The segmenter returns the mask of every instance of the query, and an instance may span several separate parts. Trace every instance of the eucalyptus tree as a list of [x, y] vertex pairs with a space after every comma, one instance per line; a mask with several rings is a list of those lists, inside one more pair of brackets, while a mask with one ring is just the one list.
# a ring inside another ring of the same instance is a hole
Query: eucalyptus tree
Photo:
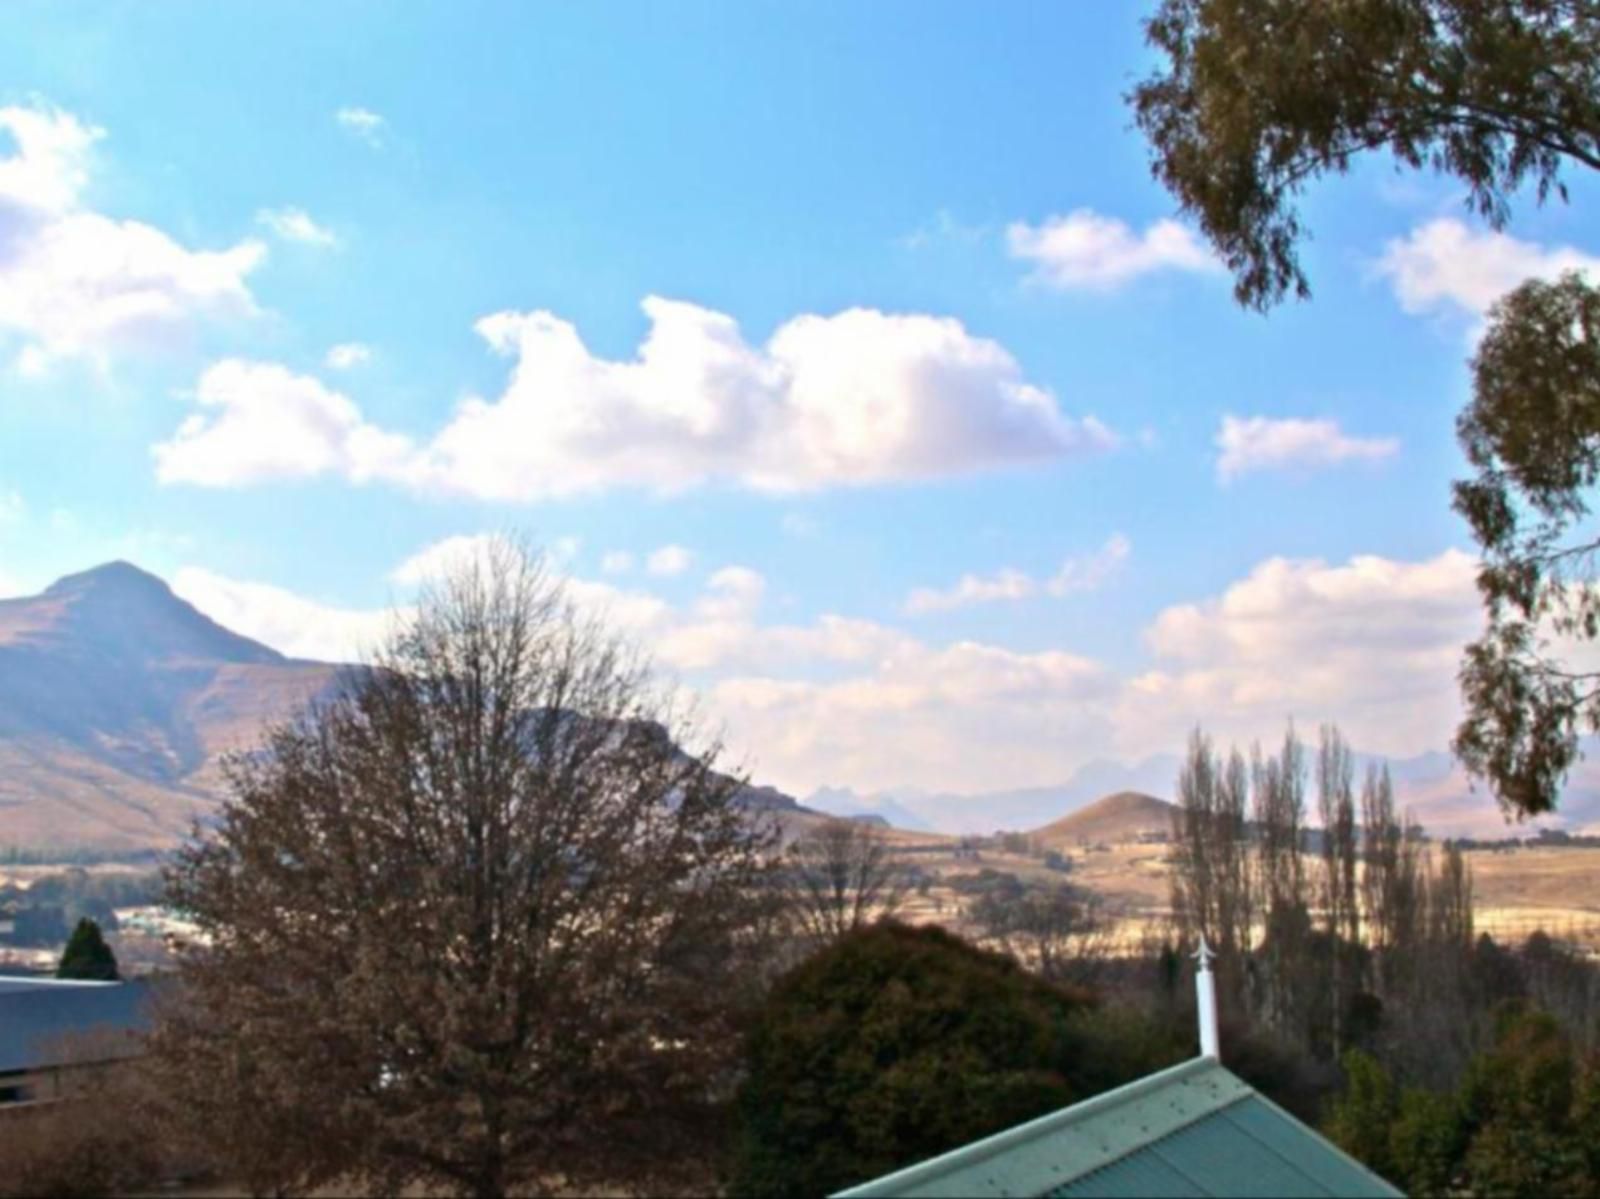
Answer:
[[[1238, 302], [1264, 311], [1287, 295], [1310, 296], [1299, 250], [1309, 235], [1297, 203], [1312, 182], [1345, 172], [1362, 155], [1385, 153], [1404, 168], [1433, 170], [1464, 184], [1468, 204], [1494, 229], [1506, 226], [1519, 190], [1539, 202], [1567, 196], [1571, 172], [1600, 169], [1600, 5], [1590, 0], [1163, 0], [1144, 28], [1162, 63], [1128, 97], [1152, 151], [1152, 171], [1196, 221], [1233, 273]], [[1529, 281], [1501, 300], [1473, 365], [1475, 395], [1458, 423], [1462, 444], [1477, 474], [1456, 486], [1455, 507], [1466, 517], [1484, 552], [1480, 588], [1489, 628], [1466, 652], [1460, 678], [1466, 711], [1453, 745], [1468, 769], [1486, 781], [1509, 816], [1552, 811], [1583, 732], [1600, 731], [1600, 674], [1573, 666], [1572, 643], [1593, 641], [1600, 629], [1593, 558], [1600, 536], [1587, 520], [1600, 450], [1596, 325], [1600, 290], [1573, 274], [1557, 283]]]

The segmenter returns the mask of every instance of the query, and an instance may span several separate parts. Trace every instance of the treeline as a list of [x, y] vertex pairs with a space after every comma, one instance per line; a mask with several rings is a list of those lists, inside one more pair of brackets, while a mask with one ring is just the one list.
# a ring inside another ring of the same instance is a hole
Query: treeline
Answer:
[[[1218, 996], [1251, 1034], [1268, 1038], [1293, 1066], [1282, 1085], [1293, 1092], [1293, 1078], [1331, 1077], [1336, 1087], [1300, 1109], [1320, 1110], [1331, 1136], [1412, 1194], [1592, 1193], [1600, 1168], [1592, 1147], [1600, 1133], [1600, 969], [1577, 948], [1541, 931], [1512, 948], [1474, 930], [1472, 874], [1459, 841], [1432, 845], [1413, 819], [1397, 812], [1388, 773], [1371, 768], [1357, 781], [1349, 747], [1336, 728], [1325, 727], [1312, 755], [1290, 729], [1276, 754], [1219, 752], [1202, 732], [1192, 737], [1178, 783], [1171, 902], [1180, 945], [1203, 935], [1218, 951]], [[1322, 835], [1305, 836], [1312, 802]]]

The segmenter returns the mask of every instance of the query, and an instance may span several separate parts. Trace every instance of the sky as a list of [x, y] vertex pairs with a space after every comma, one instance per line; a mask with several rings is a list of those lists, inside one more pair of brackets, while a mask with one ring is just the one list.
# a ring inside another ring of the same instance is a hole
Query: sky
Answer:
[[1229, 277], [1153, 178], [1123, 95], [1156, 67], [1132, 6], [1019, 2], [446, 4], [40, 4], [16, 0], [0, 51], [0, 594], [26, 594], [109, 558], [136, 561], [222, 623], [295, 655], [344, 660], [369, 647], [429, 573], [501, 531], [532, 537], [573, 590], [698, 699], [704, 728], [760, 780], [803, 794], [820, 784], [981, 791], [1056, 783], [1086, 763], [1175, 751], [1194, 725], [1239, 742], [1334, 720], [1361, 750], [1402, 756], [1445, 747], [1458, 715], [1454, 671], [1479, 622], [1472, 540], [1448, 504], [1472, 346], [1493, 298], [1529, 275], [1600, 266], [1600, 195], [1577, 177], [1566, 205], [1519, 197], [1505, 231], [1484, 228], [1451, 181], [1374, 159], [1304, 196], [1313, 298], [1260, 314], [1235, 305]]

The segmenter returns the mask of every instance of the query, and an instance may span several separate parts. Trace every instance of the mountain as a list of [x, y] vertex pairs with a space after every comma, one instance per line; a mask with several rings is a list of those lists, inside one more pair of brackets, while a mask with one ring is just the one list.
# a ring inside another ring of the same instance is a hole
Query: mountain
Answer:
[[908, 787], [891, 789], [863, 795], [845, 787], [823, 787], [806, 798], [807, 805], [838, 815], [879, 814], [897, 828], [957, 835], [986, 835], [998, 831], [1014, 831], [1038, 827], [1110, 793], [1125, 791], [1170, 793], [1181, 762], [1176, 755], [1159, 753], [1130, 766], [1102, 759], [1086, 763], [1061, 784], [972, 794], [936, 793]]
[[881, 821], [889, 826], [910, 831], [928, 832], [935, 831], [930, 823], [888, 792], [862, 797], [848, 788], [823, 786], [816, 789], [805, 800], [806, 806], [830, 815], [870, 821]]
[[1141, 833], [1171, 833], [1176, 808], [1173, 804], [1150, 795], [1132, 791], [1122, 791], [1101, 798], [1059, 819], [1032, 831], [1030, 836], [1051, 849], [1072, 848], [1082, 843], [1131, 841]]
[[292, 659], [220, 626], [174, 595], [163, 581], [125, 562], [116, 562], [57, 581], [40, 595], [0, 601], [0, 846], [121, 852], [170, 846], [216, 801], [218, 757], [228, 749], [248, 746], [266, 720], [284, 715], [334, 682], [337, 666]]
[[[125, 562], [115, 562], [58, 581], [38, 596], [0, 601], [0, 848], [121, 854], [169, 848], [185, 837], [193, 821], [214, 811], [223, 787], [219, 761], [224, 752], [256, 745], [265, 725], [290, 713], [335, 684], [340, 665], [293, 659], [219, 625], [176, 596], [162, 580]], [[788, 837], [805, 832], [819, 817], [773, 787], [750, 785], [739, 797], [746, 809], [775, 815]]]
[[[808, 804], [841, 815], [879, 813], [897, 827], [935, 831], [953, 835], [976, 835], [1038, 828], [1083, 809], [1105, 795], [1127, 792], [1173, 797], [1181, 760], [1176, 754], [1156, 754], [1130, 765], [1107, 760], [1090, 761], [1057, 785], [970, 794], [936, 793], [905, 787], [861, 795], [845, 787], [823, 788], [807, 800]], [[1509, 826], [1482, 784], [1474, 785], [1448, 752], [1431, 751], [1402, 759], [1357, 752], [1353, 755], [1357, 786], [1369, 765], [1389, 768], [1399, 808], [1410, 809], [1430, 834], [1437, 836], [1528, 837], [1545, 827], [1600, 832], [1600, 737], [1590, 736], [1579, 742], [1584, 756], [1571, 770], [1557, 815]], [[1308, 776], [1308, 815], [1315, 817], [1314, 783]]]

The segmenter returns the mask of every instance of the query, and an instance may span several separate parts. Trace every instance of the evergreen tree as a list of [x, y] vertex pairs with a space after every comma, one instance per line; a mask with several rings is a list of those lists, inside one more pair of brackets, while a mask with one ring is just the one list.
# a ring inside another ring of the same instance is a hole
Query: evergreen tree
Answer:
[[890, 921], [854, 930], [794, 968], [774, 989], [748, 1041], [746, 1077], [737, 1100], [739, 1126], [731, 1191], [742, 1196], [825, 1194], [917, 1162], [1150, 1072], [1182, 1057], [1182, 1049], [1132, 1012], [1096, 1012], [1088, 994], [1039, 979], [1010, 958], [974, 947], [939, 928], [914, 928]]
[[80, 919], [65, 947], [57, 972], [57, 978], [102, 981], [117, 981], [120, 977], [114, 953], [105, 940], [98, 922], [86, 917]]

